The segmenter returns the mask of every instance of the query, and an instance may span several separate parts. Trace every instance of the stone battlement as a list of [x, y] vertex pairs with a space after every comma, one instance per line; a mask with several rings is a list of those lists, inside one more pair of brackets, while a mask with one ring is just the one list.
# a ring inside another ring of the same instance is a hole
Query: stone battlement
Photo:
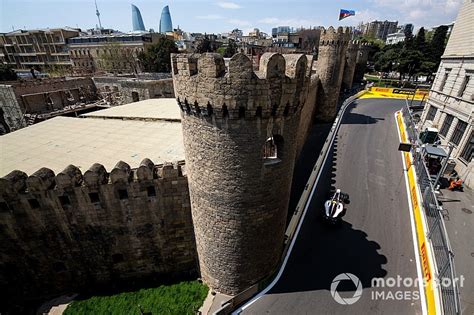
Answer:
[[222, 55], [210, 53], [204, 54], [173, 54], [172, 59], [174, 87], [179, 106], [184, 113], [204, 117], [211, 117], [229, 119], [241, 119], [266, 118], [280, 116], [287, 116], [297, 112], [305, 100], [307, 87], [309, 82], [309, 73], [308, 58], [302, 54], [283, 55], [276, 53], [266, 53], [261, 56], [259, 70], [254, 72], [251, 61], [245, 54], [236, 54], [230, 59], [227, 69]]
[[138, 168], [132, 170], [129, 165], [120, 160], [109, 174], [104, 166], [98, 163], [93, 164], [83, 175], [79, 168], [73, 165], [69, 165], [65, 170], [56, 175], [53, 171], [47, 168], [42, 168], [29, 176], [24, 172], [17, 170], [13, 171], [4, 177], [0, 179], [0, 191], [7, 196], [13, 196], [19, 193], [23, 193], [28, 192], [33, 193], [42, 192], [50, 190], [59, 190], [64, 191], [79, 187], [89, 188], [96, 191], [101, 185], [116, 184], [126, 185], [130, 182], [136, 181], [137, 183], [149, 182], [155, 179], [175, 179], [186, 176], [184, 168], [184, 161], [173, 163], [167, 163], [156, 165], [149, 159], [144, 159]]
[[347, 27], [339, 27], [335, 30], [332, 26], [327, 29], [321, 28], [320, 42], [319, 43], [320, 46], [335, 45], [337, 46], [349, 41], [351, 37], [351, 29]]

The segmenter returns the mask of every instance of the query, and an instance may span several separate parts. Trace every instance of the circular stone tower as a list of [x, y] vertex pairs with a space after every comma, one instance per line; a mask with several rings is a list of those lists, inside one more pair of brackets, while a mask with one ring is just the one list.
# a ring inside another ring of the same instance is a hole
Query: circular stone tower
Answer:
[[356, 61], [356, 65], [354, 77], [354, 82], [361, 82], [363, 81], [367, 63], [369, 54], [371, 48], [370, 44], [366, 42], [362, 42], [361, 44], [360, 42], [359, 49], [357, 55]]
[[261, 58], [258, 72], [253, 72], [251, 59], [242, 54], [234, 55], [230, 60], [227, 69], [220, 54], [173, 54], [172, 58], [174, 86], [178, 104], [181, 110], [186, 166], [189, 184], [192, 211], [201, 275], [204, 281], [214, 290], [227, 294], [235, 294], [247, 288], [272, 272], [278, 264], [283, 248], [285, 227], [296, 148], [296, 139], [300, 117], [300, 111], [307, 93], [308, 78], [307, 59], [304, 55], [282, 55], [274, 53], [266, 53]]
[[348, 89], [352, 88], [355, 71], [357, 55], [359, 48], [359, 46], [358, 41], [350, 41], [346, 52], [345, 62], [343, 76], [342, 85], [342, 89]]
[[317, 63], [317, 73], [320, 79], [320, 85], [318, 89], [316, 116], [316, 120], [324, 122], [330, 122], [336, 117], [337, 105], [343, 75], [345, 60], [347, 46], [351, 35], [349, 28], [344, 28], [340, 27], [336, 30], [330, 26], [327, 30], [322, 28], [321, 31]]

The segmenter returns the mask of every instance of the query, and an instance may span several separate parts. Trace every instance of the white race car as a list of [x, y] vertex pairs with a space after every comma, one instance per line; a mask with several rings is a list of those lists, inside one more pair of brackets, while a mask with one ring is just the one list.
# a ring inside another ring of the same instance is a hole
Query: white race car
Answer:
[[346, 210], [344, 207], [344, 205], [349, 203], [349, 195], [340, 191], [338, 188], [331, 198], [324, 203], [324, 207], [323, 218], [328, 222], [332, 224], [337, 224], [341, 222], [341, 218], [345, 215]]

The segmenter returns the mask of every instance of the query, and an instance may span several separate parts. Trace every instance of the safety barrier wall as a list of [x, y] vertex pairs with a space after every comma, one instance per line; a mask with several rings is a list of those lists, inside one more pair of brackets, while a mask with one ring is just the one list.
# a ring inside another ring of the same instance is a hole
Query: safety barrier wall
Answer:
[[[459, 294], [455, 269], [453, 258], [454, 254], [450, 245], [449, 240], [442, 213], [443, 209], [437, 199], [431, 178], [422, 156], [413, 149], [413, 164], [415, 168], [418, 183], [422, 197], [422, 204], [429, 231], [427, 236], [431, 242], [436, 263], [436, 268], [438, 283], [443, 284], [438, 286], [441, 298], [441, 302], [444, 314], [461, 314], [460, 307]], [[405, 123], [409, 142], [415, 145], [422, 144], [418, 137], [414, 121], [407, 105], [402, 110], [403, 118]], [[449, 279], [449, 281], [442, 281], [445, 279]]]

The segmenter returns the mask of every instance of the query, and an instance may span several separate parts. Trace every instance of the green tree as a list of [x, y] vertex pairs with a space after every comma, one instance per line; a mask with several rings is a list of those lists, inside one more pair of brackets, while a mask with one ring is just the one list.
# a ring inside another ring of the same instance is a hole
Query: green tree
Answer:
[[16, 74], [11, 66], [7, 65], [0, 64], [0, 81], [10, 81], [17, 80], [17, 78]]
[[424, 27], [421, 27], [414, 39], [414, 48], [418, 50], [423, 51], [426, 49], [426, 44], [425, 31]]
[[233, 40], [229, 40], [229, 42], [227, 46], [225, 48], [224, 47], [220, 47], [217, 51], [222, 50], [221, 48], [224, 48], [222, 54], [224, 58], [230, 58], [235, 54], [236, 54], [238, 49], [237, 45]]
[[150, 46], [143, 52], [139, 53], [138, 58], [141, 64], [144, 71], [151, 72], [171, 72], [171, 53], [177, 53], [178, 49], [174, 41], [163, 36], [154, 44]]
[[205, 36], [198, 40], [197, 39], [197, 44], [195, 48], [195, 52], [198, 53], [216, 52], [219, 47], [219, 44], [214, 40], [209, 37], [210, 36], [205, 35]]
[[104, 70], [110, 72], [120, 72], [129, 70], [134, 73], [138, 72], [138, 57], [134, 51], [134, 50], [124, 47], [118, 42], [108, 42], [104, 47], [103, 52], [98, 55], [99, 62]]
[[441, 57], [444, 52], [446, 45], [447, 39], [447, 35], [448, 27], [443, 25], [436, 28], [433, 35], [430, 45], [431, 53], [433, 60], [436, 64], [436, 68], [439, 65]]

